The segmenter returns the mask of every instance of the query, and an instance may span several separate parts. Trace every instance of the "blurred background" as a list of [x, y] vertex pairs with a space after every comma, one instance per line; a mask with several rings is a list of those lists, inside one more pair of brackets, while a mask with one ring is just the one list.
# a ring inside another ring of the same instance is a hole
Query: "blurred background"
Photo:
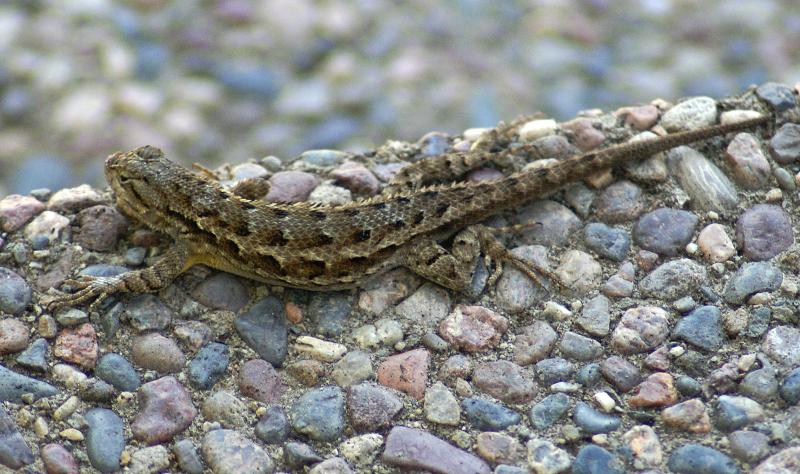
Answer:
[[800, 3], [796, 0], [565, 0], [496, 1], [492, 0], [184, 0], [177, 2], [162, 0], [0, 0], [0, 195], [43, 187], [54, 189], [84, 182], [102, 184], [102, 159], [112, 152], [151, 143], [164, 149], [173, 159], [213, 166], [272, 155], [286, 160], [309, 148], [369, 149], [390, 139], [414, 141], [433, 129], [453, 134], [538, 110], [564, 121], [583, 108], [615, 108], [661, 97], [670, 100], [689, 95], [723, 96], [768, 79], [793, 84], [800, 80]]

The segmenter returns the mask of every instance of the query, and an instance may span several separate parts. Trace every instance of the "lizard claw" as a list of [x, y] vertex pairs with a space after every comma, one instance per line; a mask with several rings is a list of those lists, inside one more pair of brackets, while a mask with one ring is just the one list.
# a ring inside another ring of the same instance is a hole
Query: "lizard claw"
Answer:
[[92, 301], [88, 308], [90, 313], [95, 311], [99, 304], [109, 295], [118, 291], [121, 280], [119, 277], [98, 277], [85, 275], [75, 279], [65, 280], [64, 284], [78, 288], [77, 292], [70, 294], [65, 294], [47, 302], [45, 306], [48, 311], [54, 311], [65, 306], [76, 306], [88, 301]]

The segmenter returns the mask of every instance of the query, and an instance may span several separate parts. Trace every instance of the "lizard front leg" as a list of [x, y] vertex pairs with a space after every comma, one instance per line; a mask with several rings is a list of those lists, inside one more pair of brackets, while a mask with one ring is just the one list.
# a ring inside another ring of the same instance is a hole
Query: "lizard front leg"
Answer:
[[126, 272], [119, 275], [108, 277], [98, 277], [85, 275], [78, 278], [65, 281], [65, 284], [78, 288], [77, 292], [60, 296], [46, 303], [48, 310], [52, 311], [64, 306], [76, 306], [92, 300], [89, 310], [93, 311], [107, 296], [117, 293], [132, 292], [137, 293], [157, 291], [167, 286], [182, 272], [189, 266], [190, 258], [190, 253], [186, 245], [176, 242], [156, 263], [144, 269]]
[[511, 253], [497, 238], [494, 234], [499, 231], [480, 224], [470, 226], [455, 235], [449, 251], [433, 239], [425, 239], [416, 242], [409, 247], [402, 264], [415, 273], [440, 285], [456, 291], [463, 291], [470, 285], [477, 260], [481, 252], [485, 256], [488, 269], [494, 264], [494, 270], [487, 284], [492, 285], [502, 273], [504, 263], [508, 263], [524, 273], [543, 288], [550, 289], [541, 277], [545, 276], [558, 286], [559, 282], [549, 270], [536, 267], [529, 262]]

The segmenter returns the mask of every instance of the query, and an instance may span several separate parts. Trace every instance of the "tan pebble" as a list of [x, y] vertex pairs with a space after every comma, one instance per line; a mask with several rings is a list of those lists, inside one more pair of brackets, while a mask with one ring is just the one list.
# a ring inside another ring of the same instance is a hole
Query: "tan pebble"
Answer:
[[82, 441], [84, 438], [83, 434], [79, 430], [72, 428], [67, 428], [58, 433], [63, 438], [73, 441]]
[[697, 240], [697, 244], [705, 257], [713, 263], [724, 262], [731, 258], [736, 252], [735, 248], [723, 225], [716, 223], [712, 223], [701, 230]]
[[65, 419], [72, 415], [78, 407], [79, 401], [78, 397], [73, 395], [67, 399], [64, 403], [55, 410], [53, 414], [53, 419], [56, 421], [60, 421]]
[[42, 439], [46, 437], [49, 433], [49, 427], [47, 421], [42, 417], [37, 417], [33, 425], [34, 432], [38, 438]]

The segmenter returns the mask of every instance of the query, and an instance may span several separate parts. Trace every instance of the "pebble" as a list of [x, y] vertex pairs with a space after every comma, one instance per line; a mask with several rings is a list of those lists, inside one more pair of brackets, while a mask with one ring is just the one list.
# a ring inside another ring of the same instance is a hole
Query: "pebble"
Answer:
[[599, 446], [588, 444], [581, 447], [572, 466], [572, 474], [623, 474], [626, 472], [624, 464], [607, 450]]
[[665, 425], [692, 433], [708, 433], [711, 429], [710, 419], [705, 404], [699, 399], [691, 399], [662, 410], [661, 415]]
[[246, 344], [258, 353], [260, 357], [276, 367], [280, 367], [285, 359], [288, 351], [288, 330], [285, 310], [282, 301], [274, 297], [267, 297], [258, 301], [245, 312], [237, 317], [234, 324], [238, 334]]
[[676, 256], [681, 253], [692, 238], [698, 219], [696, 215], [688, 211], [666, 208], [659, 208], [640, 217], [635, 226], [633, 232], [634, 241], [642, 248], [666, 256]]
[[352, 437], [343, 442], [338, 446], [340, 454], [348, 461], [356, 466], [365, 467], [371, 465], [375, 460], [383, 444], [384, 440], [382, 435], [375, 433], [370, 433]]
[[792, 405], [796, 405], [800, 400], [800, 368], [795, 368], [787, 373], [780, 384], [779, 392], [782, 399]]
[[721, 347], [725, 338], [720, 316], [720, 311], [717, 307], [711, 306], [701, 306], [693, 311], [683, 318], [677, 323], [673, 332], [673, 337], [681, 339], [696, 347], [708, 351], [714, 351]]
[[670, 374], [662, 372], [657, 372], [650, 375], [641, 383], [637, 386], [635, 394], [628, 401], [629, 405], [633, 407], [660, 407], [675, 404], [678, 400], [678, 393], [674, 385], [673, 378]]
[[778, 381], [776, 377], [775, 370], [771, 367], [766, 367], [749, 372], [742, 380], [739, 385], [738, 391], [743, 395], [747, 396], [761, 402], [768, 402], [776, 398], [778, 391]]
[[603, 351], [602, 345], [598, 341], [576, 333], [571, 331], [566, 331], [558, 345], [560, 351], [563, 356], [569, 359], [580, 361], [590, 361], [596, 359], [602, 355]]
[[340, 360], [335, 363], [331, 372], [331, 376], [339, 386], [345, 388], [363, 381], [373, 378], [375, 375], [369, 353], [361, 351], [350, 351], [343, 356]]
[[30, 448], [25, 441], [22, 435], [18, 430], [17, 424], [2, 405], [0, 405], [0, 464], [14, 470], [20, 469], [34, 462], [35, 458]]
[[73, 188], [66, 188], [55, 192], [48, 201], [47, 206], [48, 210], [57, 212], [70, 211], [74, 212], [103, 203], [103, 199], [99, 192], [88, 185], [84, 184]]
[[379, 189], [379, 182], [376, 176], [371, 172], [362, 164], [350, 161], [346, 161], [331, 171], [330, 176], [335, 180], [349, 190], [355, 193], [370, 195], [376, 194]]
[[211, 276], [200, 283], [191, 291], [191, 296], [200, 303], [210, 308], [226, 310], [237, 312], [243, 308], [248, 302], [249, 296], [247, 288], [243, 283], [240, 278], [228, 273], [216, 273]]
[[627, 107], [620, 111], [624, 116], [625, 120], [625, 124], [639, 130], [645, 130], [649, 129], [656, 124], [659, 116], [659, 112], [658, 108], [649, 104], [647, 105], [632, 107]]
[[182, 321], [173, 325], [173, 332], [180, 342], [186, 345], [192, 351], [198, 350], [211, 341], [212, 337], [212, 329], [206, 324], [199, 321]]
[[195, 387], [204, 390], [210, 389], [215, 384], [225, 375], [229, 362], [229, 349], [227, 345], [215, 342], [211, 342], [202, 348], [188, 364], [188, 381]]
[[537, 474], [555, 474], [566, 471], [572, 464], [569, 454], [564, 450], [557, 447], [551, 442], [541, 438], [533, 438], [527, 442], [527, 454], [528, 466], [530, 470]]
[[578, 402], [574, 410], [573, 421], [584, 431], [590, 434], [595, 434], [612, 432], [619, 428], [621, 422], [620, 417], [603, 413], [596, 410], [584, 402]]
[[643, 295], [670, 301], [694, 292], [698, 288], [707, 281], [707, 272], [705, 267], [690, 259], [683, 258], [669, 261], [657, 267], [642, 280], [639, 287]]
[[598, 287], [602, 276], [602, 266], [589, 254], [579, 250], [569, 250], [562, 256], [561, 263], [556, 270], [555, 273], [560, 281], [569, 289], [572, 294], [582, 296], [587, 294]]
[[592, 336], [603, 337], [608, 334], [610, 327], [610, 311], [609, 313], [610, 302], [608, 298], [602, 295], [597, 295], [586, 302], [582, 310], [581, 314], [577, 317], [575, 322], [585, 331]]
[[96, 205], [80, 211], [76, 216], [78, 228], [73, 240], [84, 248], [90, 250], [101, 252], [109, 252], [115, 249], [118, 241], [126, 232], [128, 224], [128, 220], [114, 208], [104, 205]]
[[339, 293], [314, 293], [308, 306], [308, 319], [313, 322], [316, 322], [318, 333], [324, 336], [339, 336], [346, 330], [347, 324], [347, 318], [350, 314], [352, 310], [352, 303], [351, 298], [347, 295]]
[[535, 397], [537, 390], [536, 385], [525, 370], [521, 367], [511, 362], [503, 360], [485, 362], [477, 365], [472, 376], [472, 382], [476, 388], [506, 403], [514, 404], [527, 403]]
[[548, 135], [554, 135], [558, 127], [558, 126], [555, 120], [551, 119], [537, 119], [524, 123], [520, 128], [518, 132], [521, 141], [533, 141]]
[[49, 351], [49, 344], [43, 337], [35, 340], [22, 352], [16, 357], [15, 361], [22, 366], [30, 370], [45, 372], [48, 368], [47, 356]]
[[733, 460], [724, 454], [715, 449], [696, 444], [686, 444], [673, 451], [668, 461], [668, 467], [672, 472], [684, 474], [738, 474], [740, 471]]
[[267, 408], [256, 424], [254, 430], [255, 435], [263, 442], [269, 444], [277, 444], [281, 443], [287, 439], [290, 432], [290, 428], [289, 421], [282, 407], [278, 405], [274, 405]]
[[741, 396], [735, 396], [723, 395], [719, 397], [716, 409], [715, 425], [721, 430], [728, 432], [740, 429], [754, 422], [763, 420], [764, 415], [764, 411], [759, 403], [749, 398]]
[[462, 405], [465, 417], [475, 428], [481, 431], [500, 431], [520, 422], [521, 416], [516, 412], [499, 404], [483, 399], [470, 397], [463, 400]]
[[0, 219], [1, 227], [4, 232], [13, 232], [20, 228], [34, 217], [45, 209], [44, 204], [34, 197], [13, 194], [7, 196], [0, 200]]
[[431, 283], [425, 283], [407, 298], [395, 307], [394, 311], [399, 320], [403, 320], [422, 325], [426, 327], [433, 328], [444, 318], [449, 314], [451, 305], [449, 293], [440, 287]]
[[325, 362], [334, 362], [339, 360], [347, 351], [347, 347], [342, 344], [332, 342], [319, 339], [309, 336], [300, 336], [296, 339], [296, 343], [293, 347], [297, 352], [307, 354], [313, 358]]
[[271, 176], [269, 180], [271, 185], [270, 190], [267, 194], [264, 199], [269, 202], [286, 202], [286, 203], [306, 201], [313, 190], [319, 183], [318, 178], [313, 174], [301, 171], [279, 171]]
[[494, 465], [501, 463], [506, 463], [510, 464], [518, 462], [522, 459], [523, 453], [522, 446], [516, 438], [501, 433], [487, 432], [477, 434], [475, 452], [484, 459]]
[[699, 247], [706, 259], [713, 263], [721, 262], [725, 262], [735, 255], [736, 251], [734, 246], [723, 225], [716, 223], [712, 223], [702, 229], [697, 238], [697, 243]]
[[9, 314], [15, 316], [20, 314], [31, 302], [31, 288], [24, 279], [14, 272], [4, 267], [0, 267], [0, 312]]
[[795, 446], [784, 449], [766, 459], [753, 470], [753, 474], [790, 474], [795, 471], [800, 463], [800, 447]]
[[742, 213], [736, 223], [736, 238], [746, 259], [758, 261], [768, 260], [789, 248], [794, 242], [794, 234], [790, 217], [780, 206], [768, 204], [757, 204]]
[[687, 131], [712, 125], [716, 122], [717, 114], [717, 109], [716, 102], [710, 97], [701, 96], [691, 98], [681, 102], [671, 108], [664, 113], [661, 118], [661, 125], [669, 132]]
[[755, 431], [734, 431], [728, 435], [728, 440], [730, 444], [730, 449], [733, 456], [743, 462], [752, 464], [758, 461], [764, 457], [769, 453], [769, 436]]
[[[512, 314], [519, 313], [529, 308], [541, 300], [546, 299], [549, 295], [545, 289], [531, 280], [528, 276], [514, 268], [506, 268], [495, 286], [496, 302], [500, 308]], [[547, 248], [540, 245], [513, 248], [511, 253], [539, 268], [549, 269], [547, 257]]]
[[699, 382], [695, 379], [691, 377], [684, 375], [680, 375], [676, 380], [676, 388], [682, 395], [690, 397], [700, 395], [702, 388]]
[[522, 328], [522, 332], [516, 336], [514, 343], [514, 361], [519, 365], [523, 366], [535, 363], [547, 357], [555, 346], [557, 341], [558, 335], [546, 321], [536, 320], [531, 324]]
[[721, 212], [735, 209], [738, 204], [737, 190], [725, 173], [703, 155], [689, 146], [681, 146], [667, 152], [667, 160], [672, 165], [673, 173], [690, 198], [694, 208], [698, 210]]
[[430, 332], [426, 332], [422, 337], [420, 342], [428, 349], [432, 351], [439, 352], [444, 352], [448, 350], [450, 346], [446, 341], [434, 333]]
[[543, 430], [551, 426], [562, 417], [566, 414], [570, 404], [570, 397], [563, 393], [555, 393], [544, 398], [539, 402], [532, 406], [529, 413], [529, 417], [534, 428], [538, 430]]
[[419, 348], [389, 357], [379, 365], [377, 374], [378, 382], [383, 385], [401, 391], [418, 400], [423, 398], [428, 376], [428, 369], [430, 361], [430, 353], [425, 349]]
[[63, 445], [56, 443], [50, 443], [40, 448], [40, 453], [45, 469], [48, 474], [79, 474], [79, 467], [78, 463], [72, 454]]
[[206, 421], [211, 422], [217, 421], [226, 428], [240, 428], [247, 424], [248, 406], [231, 393], [223, 390], [219, 390], [204, 398], [201, 412]]
[[344, 429], [344, 408], [345, 399], [344, 394], [338, 386], [325, 386], [306, 392], [293, 403], [291, 409], [291, 425], [297, 433], [307, 436], [313, 440], [330, 442], [336, 440], [341, 436]]
[[120, 391], [135, 391], [141, 384], [141, 380], [132, 364], [125, 358], [119, 354], [113, 353], [106, 353], [100, 359], [95, 369], [95, 375], [104, 381], [110, 384]]
[[403, 402], [390, 390], [372, 383], [361, 383], [350, 387], [347, 392], [347, 403], [350, 422], [353, 428], [359, 432], [372, 431], [390, 426], [394, 417], [403, 409]]
[[657, 469], [662, 463], [663, 457], [661, 444], [657, 435], [651, 426], [643, 425], [637, 425], [630, 429], [623, 435], [623, 439], [633, 455], [633, 467], [637, 469], [646, 469], [650, 468]]
[[600, 363], [600, 370], [603, 376], [618, 389], [624, 392], [628, 392], [641, 382], [641, 373], [637, 367], [625, 359], [618, 356], [611, 356]]
[[664, 342], [669, 334], [669, 321], [666, 311], [658, 307], [652, 306], [630, 308], [625, 312], [611, 335], [611, 348], [622, 354], [634, 354], [648, 351], [654, 349]]
[[91, 368], [95, 367], [98, 356], [98, 350], [97, 337], [94, 328], [91, 324], [87, 323], [75, 328], [66, 328], [61, 331], [57, 337], [55, 342], [53, 351], [55, 356], [61, 359], [81, 366], [87, 368]]
[[301, 470], [305, 466], [321, 462], [324, 459], [316, 453], [312, 447], [307, 444], [298, 442], [290, 441], [284, 445], [284, 458], [286, 465], [294, 470]]
[[779, 364], [788, 367], [797, 367], [800, 363], [800, 329], [793, 326], [777, 326], [770, 330], [764, 339], [762, 346], [764, 353]]
[[186, 362], [185, 355], [174, 340], [157, 333], [150, 333], [135, 338], [131, 347], [131, 358], [133, 363], [142, 368], [155, 371], [161, 374], [181, 372]]
[[404, 336], [401, 324], [393, 319], [388, 319], [384, 318], [375, 322], [376, 334], [379, 342], [383, 345], [393, 347], [403, 339]]
[[225, 429], [219, 429], [208, 432], [203, 438], [201, 446], [202, 457], [215, 474], [233, 474], [237, 473], [264, 474], [273, 473], [274, 465], [269, 455], [259, 446], [236, 431]]
[[546, 246], [555, 246], [564, 245], [574, 233], [578, 231], [582, 225], [581, 220], [566, 206], [551, 200], [540, 200], [523, 207], [518, 214], [519, 222], [535, 222], [539, 224], [521, 234], [520, 238], [526, 245], [538, 244]]
[[738, 133], [729, 143], [726, 149], [725, 156], [733, 172], [734, 179], [738, 184], [746, 189], [760, 189], [766, 185], [771, 175], [771, 166], [761, 150], [760, 142], [750, 133]]
[[728, 303], [741, 305], [745, 303], [748, 298], [757, 293], [775, 291], [779, 289], [783, 281], [783, 275], [780, 270], [768, 262], [745, 262], [727, 282], [722, 296]]
[[775, 161], [782, 165], [788, 165], [800, 160], [800, 124], [792, 123], [784, 123], [777, 131], [770, 140], [769, 145], [769, 150], [770, 154]]
[[618, 262], [622, 262], [630, 249], [631, 240], [627, 232], [623, 229], [612, 227], [602, 223], [590, 223], [584, 229], [584, 236], [587, 247], [601, 256]]
[[173, 447], [175, 456], [179, 467], [183, 471], [189, 474], [202, 474], [203, 470], [203, 464], [199, 454], [195, 445], [190, 439], [183, 439], [176, 442]]
[[101, 472], [109, 472], [121, 470], [120, 459], [125, 446], [124, 423], [121, 417], [111, 410], [103, 408], [91, 408], [84, 416], [88, 427], [85, 438], [86, 452], [93, 467]]
[[386, 439], [386, 444], [382, 457], [382, 461], [390, 465], [410, 469], [426, 470], [436, 473], [444, 474], [451, 472], [468, 472], [476, 474], [488, 474], [492, 472], [489, 466], [479, 458], [467, 452], [457, 448], [438, 438], [422, 430], [400, 426], [395, 426], [389, 433]]
[[602, 127], [600, 124], [595, 124], [592, 120], [580, 117], [561, 124], [563, 129], [572, 133], [572, 139], [576, 146], [583, 151], [588, 151], [599, 147], [605, 139], [605, 135], [595, 126]]
[[69, 219], [57, 213], [50, 211], [44, 211], [31, 221], [25, 228], [24, 234], [37, 250], [43, 250], [49, 245], [59, 241], [62, 237], [69, 225]]
[[453, 312], [440, 322], [439, 331], [443, 339], [458, 349], [463, 349], [469, 352], [477, 352], [484, 351], [497, 346], [503, 334], [508, 330], [508, 320], [495, 312], [481, 306], [457, 305]]
[[756, 87], [756, 93], [758, 97], [767, 102], [779, 112], [782, 112], [790, 109], [796, 106], [796, 102], [795, 95], [790, 87], [780, 83], [772, 82], [767, 82]]
[[549, 386], [559, 382], [566, 381], [570, 379], [575, 370], [574, 365], [563, 358], [551, 358], [547, 359], [543, 359], [535, 365], [538, 380], [542, 385]]
[[426, 390], [424, 401], [424, 406], [425, 418], [429, 421], [433, 423], [448, 425], [458, 425], [460, 421], [461, 410], [457, 399], [447, 387], [439, 381]]
[[128, 301], [125, 307], [124, 314], [128, 321], [138, 332], [155, 331], [161, 331], [167, 329], [175, 317], [175, 313], [159, 298], [155, 295], [150, 294], [136, 295]]
[[595, 214], [599, 220], [609, 224], [617, 224], [631, 221], [640, 215], [645, 209], [645, 204], [642, 189], [638, 186], [631, 182], [626, 180], [622, 180], [614, 183], [605, 188], [598, 196], [594, 204], [595, 210]]
[[270, 363], [262, 359], [254, 359], [246, 362], [241, 366], [238, 377], [238, 385], [242, 395], [266, 404], [276, 403], [287, 389], [281, 381], [279, 374]]
[[56, 315], [56, 321], [60, 324], [64, 326], [76, 326], [84, 323], [89, 322], [89, 316], [83, 311], [76, 308], [71, 308], [64, 311], [59, 311]]
[[139, 412], [131, 423], [131, 430], [135, 438], [147, 444], [153, 444], [168, 441], [189, 427], [197, 412], [186, 389], [172, 376], [166, 376], [147, 383], [141, 386], [138, 391], [140, 406]]
[[323, 149], [313, 149], [302, 152], [298, 159], [316, 167], [328, 167], [335, 166], [353, 156], [349, 153], [337, 150]]
[[29, 329], [22, 321], [12, 318], [0, 319], [0, 355], [8, 354], [18, 352], [24, 350], [28, 345], [28, 339]]
[[341, 458], [335, 457], [324, 460], [309, 470], [309, 474], [350, 474], [353, 472], [345, 460]]

